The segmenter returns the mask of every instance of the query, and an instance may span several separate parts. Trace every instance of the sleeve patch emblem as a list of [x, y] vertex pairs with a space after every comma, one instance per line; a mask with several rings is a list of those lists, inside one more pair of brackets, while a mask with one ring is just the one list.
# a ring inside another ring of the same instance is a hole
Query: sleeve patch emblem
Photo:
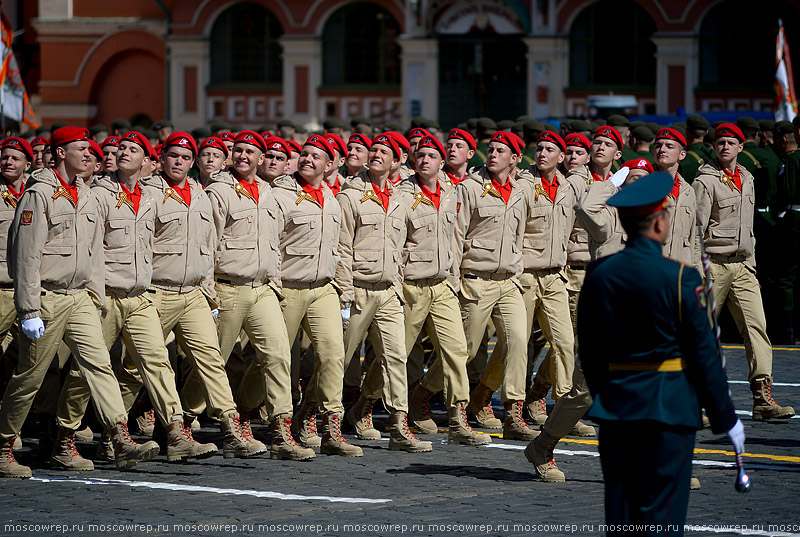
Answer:
[[29, 225], [32, 223], [33, 211], [31, 210], [26, 210], [22, 212], [21, 220], [20, 221], [21, 225]]
[[698, 307], [702, 310], [707, 310], [708, 306], [708, 298], [705, 286], [702, 285], [695, 288], [695, 292], [697, 297], [698, 303]]

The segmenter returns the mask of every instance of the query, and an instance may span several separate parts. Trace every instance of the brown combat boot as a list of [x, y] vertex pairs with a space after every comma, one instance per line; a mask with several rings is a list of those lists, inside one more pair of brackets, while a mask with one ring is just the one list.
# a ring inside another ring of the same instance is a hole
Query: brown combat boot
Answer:
[[223, 456], [225, 459], [234, 458], [244, 458], [253, 457], [267, 452], [266, 446], [262, 443], [255, 444], [247, 441], [242, 431], [239, 417], [227, 416], [220, 421], [220, 429], [223, 434]]
[[92, 461], [83, 458], [77, 450], [74, 443], [74, 437], [75, 431], [59, 426], [56, 440], [50, 460], [51, 467], [58, 469], [72, 471], [90, 471], [95, 469]]
[[536, 475], [545, 482], [565, 482], [565, 474], [557, 468], [553, 455], [553, 450], [558, 440], [548, 435], [546, 431], [542, 431], [524, 450], [525, 455], [528, 460], [534, 467]]
[[409, 399], [409, 420], [413, 426], [417, 428], [424, 434], [434, 434], [438, 432], [438, 426], [432, 418], [430, 407], [430, 402], [435, 393], [428, 390], [418, 383], [411, 392]]
[[390, 417], [391, 431], [390, 435], [389, 448], [392, 451], [405, 451], [411, 453], [427, 452], [432, 451], [432, 443], [427, 441], [420, 441], [408, 427], [407, 413], [400, 411], [393, 411]]
[[270, 450], [270, 458], [273, 460], [285, 460], [302, 461], [314, 459], [316, 455], [313, 449], [301, 447], [295, 440], [291, 432], [292, 417], [287, 413], [276, 416], [270, 424], [272, 435]]
[[449, 421], [448, 444], [482, 445], [491, 443], [491, 437], [486, 434], [481, 434], [474, 431], [467, 421], [466, 410], [466, 402], [459, 402], [449, 409]]
[[156, 442], [150, 441], [143, 444], [138, 444], [131, 439], [128, 430], [127, 423], [122, 422], [114, 426], [110, 432], [111, 440], [114, 447], [114, 459], [115, 465], [118, 470], [126, 470], [134, 468], [137, 463], [148, 461], [158, 454], [160, 448]]
[[515, 401], [513, 402], [508, 402], [504, 404], [505, 412], [505, 420], [503, 426], [503, 439], [520, 440], [534, 440], [540, 433], [531, 429], [522, 418], [522, 409], [523, 401]]
[[334, 413], [323, 415], [323, 435], [320, 449], [321, 453], [329, 455], [338, 455], [348, 457], [358, 457], [363, 456], [363, 450], [358, 446], [352, 445], [345, 440], [341, 433], [341, 421], [343, 417], [343, 413]]
[[188, 459], [202, 459], [210, 457], [214, 455], [218, 452], [217, 446], [212, 443], [201, 444], [193, 439], [191, 431], [191, 424], [186, 425], [182, 416], [173, 416], [172, 422], [166, 427], [167, 449], [167, 462], [184, 461]]
[[571, 436], [575, 436], [586, 437], [595, 436], [595, 428], [592, 426], [585, 423], [581, 420], [578, 420], [570, 433]]
[[539, 381], [538, 374], [531, 388], [526, 392], [526, 396], [524, 404], [524, 410], [528, 420], [537, 425], [543, 425], [547, 418], [546, 395], [551, 387]]
[[298, 439], [300, 444], [305, 447], [317, 447], [321, 445], [321, 439], [318, 434], [316, 414], [318, 409], [304, 400], [292, 418], [291, 431]]
[[253, 433], [250, 422], [250, 411], [240, 412], [239, 424], [242, 435], [251, 447], [251, 449], [256, 449], [263, 453], [267, 451], [266, 445], [262, 442], [256, 439]]
[[493, 391], [489, 388], [480, 382], [471, 394], [469, 403], [466, 409], [468, 413], [474, 417], [479, 428], [494, 429], [498, 429], [502, 427], [502, 422], [495, 417], [491, 404]]
[[375, 428], [372, 419], [372, 410], [377, 400], [365, 398], [362, 394], [350, 409], [345, 416], [346, 421], [354, 428], [357, 438], [364, 440], [379, 440], [381, 436], [380, 432]]
[[152, 437], [153, 435], [155, 424], [155, 417], [154, 410], [151, 409], [136, 417], [135, 422], [138, 431], [141, 436]]
[[74, 439], [80, 442], [84, 442], [88, 443], [93, 441], [94, 437], [93, 431], [87, 426], [86, 426], [81, 429], [78, 429], [74, 434]]
[[753, 380], [750, 384], [750, 388], [753, 395], [753, 420], [758, 421], [763, 421], [771, 419], [791, 418], [795, 413], [793, 408], [789, 406], [783, 407], [776, 402], [771, 393], [772, 380], [772, 376], [763, 376]]
[[15, 438], [5, 440], [0, 440], [0, 478], [28, 478], [32, 477], [31, 468], [18, 464], [13, 455], [13, 449]]
[[96, 446], [95, 459], [104, 462], [114, 462], [115, 458], [114, 447], [108, 432], [103, 432], [99, 441]]

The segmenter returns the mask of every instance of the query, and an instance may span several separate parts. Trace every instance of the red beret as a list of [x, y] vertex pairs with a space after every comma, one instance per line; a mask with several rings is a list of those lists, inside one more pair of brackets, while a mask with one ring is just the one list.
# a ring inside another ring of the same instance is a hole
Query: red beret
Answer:
[[490, 142], [497, 142], [502, 143], [510, 147], [515, 154], [521, 154], [521, 148], [511, 135], [511, 133], [504, 131], [497, 131], [490, 140]]
[[476, 143], [473, 136], [467, 131], [462, 129], [454, 128], [449, 132], [448, 137], [448, 141], [453, 138], [462, 140], [466, 142], [468, 146], [472, 151], [476, 150]]
[[320, 135], [311, 135], [306, 141], [304, 145], [310, 145], [326, 152], [331, 159], [335, 158], [334, 157], [334, 150], [330, 143], [324, 136]]
[[372, 145], [378, 144], [382, 144], [390, 148], [394, 155], [400, 160], [401, 155], [400, 148], [397, 142], [394, 137], [390, 135], [390, 131], [386, 133], [380, 134], [375, 137], [372, 142]]
[[297, 142], [293, 140], [284, 140], [285, 143], [289, 148], [292, 152], [295, 152], [299, 154], [302, 152], [302, 146]]
[[155, 153], [158, 155], [160, 155], [164, 146], [164, 144], [162, 143], [157, 145], [154, 148]]
[[351, 135], [348, 141], [348, 147], [352, 143], [357, 143], [363, 145], [368, 149], [372, 146], [372, 141], [367, 137], [360, 133], [356, 133]]
[[33, 161], [33, 151], [31, 145], [25, 140], [21, 138], [17, 137], [10, 137], [3, 140], [2, 144], [1, 149], [9, 148], [17, 150], [25, 154], [28, 161]]
[[425, 129], [420, 127], [418, 127], [410, 130], [407, 137], [410, 141], [411, 138], [420, 138], [425, 136], [429, 136], [432, 134]]
[[34, 138], [30, 144], [33, 148], [33, 146], [44, 145], [49, 145], [51, 141], [47, 138], [39, 136], [39, 137]]
[[234, 141], [236, 143], [246, 143], [254, 146], [260, 149], [262, 152], [266, 152], [266, 144], [264, 140], [261, 135], [254, 131], [245, 130], [240, 132], [239, 132]]
[[656, 135], [655, 139], [667, 139], [676, 141], [682, 145], [685, 148], [687, 144], [685, 137], [677, 130], [673, 128], [668, 127], [664, 127], [659, 130]]
[[269, 131], [263, 131], [259, 133], [266, 142], [266, 139], [273, 136], [273, 135], [274, 134]]
[[591, 141], [585, 135], [578, 133], [571, 133], [566, 136], [565, 141], [567, 146], [577, 146], [582, 147], [588, 151], [590, 150], [591, 145]]
[[514, 140], [518, 147], [520, 151], [520, 153], [524, 150], [525, 146], [525, 142], [523, 141], [521, 137], [514, 133], [509, 131], [507, 131], [513, 141]]
[[285, 140], [279, 137], [275, 136], [269, 136], [265, 141], [266, 146], [267, 150], [274, 150], [284, 152], [288, 159], [291, 155], [291, 150], [287, 145]]
[[101, 143], [101, 147], [105, 148], [107, 146], [118, 146], [120, 141], [120, 137], [116, 136], [109, 136]]
[[332, 133], [328, 133], [323, 136], [327, 139], [334, 149], [338, 150], [339, 154], [344, 157], [347, 157], [347, 149], [343, 140], [338, 134]]
[[176, 146], [191, 150], [195, 157], [197, 154], [197, 146], [195, 141], [191, 134], [182, 131], [178, 131], [172, 133], [163, 144], [163, 150], [170, 146]]
[[88, 140], [90, 146], [90, 150], [92, 154], [96, 157], [99, 162], [103, 161], [103, 154], [102, 149], [98, 143], [93, 140]]
[[645, 159], [641, 158], [628, 161], [623, 164], [623, 167], [627, 167], [631, 170], [637, 169], [646, 171], [649, 173], [654, 173], [654, 169], [651, 163]]
[[618, 131], [614, 127], [608, 126], [601, 126], [594, 132], [593, 139], [599, 136], [601, 136], [609, 138], [615, 142], [620, 150], [623, 146], [622, 138]]
[[232, 132], [228, 131], [220, 131], [217, 136], [220, 140], [224, 141], [228, 140], [232, 141], [235, 140], [235, 136]]
[[141, 147], [146, 151], [148, 156], [151, 156], [151, 145], [146, 137], [142, 134], [138, 132], [134, 131], [129, 131], [124, 135], [120, 138], [120, 142], [123, 141], [130, 141], [135, 143]]
[[410, 143], [407, 138], [400, 133], [395, 131], [388, 131], [384, 134], [386, 134], [393, 138], [399, 148], [401, 148], [406, 152], [410, 151]]
[[50, 143], [52, 150], [63, 145], [76, 141], [87, 141], [91, 139], [88, 129], [76, 127], [66, 126], [55, 130], [51, 136]]
[[560, 148], [562, 152], [566, 152], [566, 143], [563, 138], [559, 135], [551, 131], [546, 130], [541, 132], [541, 133], [537, 139], [537, 143], [543, 141], [547, 141], [552, 143], [556, 145]]
[[744, 142], [744, 137], [743, 133], [740, 128], [736, 125], [732, 123], [721, 123], [716, 129], [714, 133], [714, 139], [721, 137], [732, 137], [737, 138], [740, 142]]
[[226, 158], [228, 157], [228, 149], [220, 138], [216, 136], [205, 138], [199, 147], [199, 151], [207, 147], [210, 147], [222, 151]]
[[423, 136], [418, 145], [417, 150], [425, 147], [434, 149], [439, 152], [443, 159], [446, 155], [444, 147], [439, 139], [429, 134], [430, 135]]

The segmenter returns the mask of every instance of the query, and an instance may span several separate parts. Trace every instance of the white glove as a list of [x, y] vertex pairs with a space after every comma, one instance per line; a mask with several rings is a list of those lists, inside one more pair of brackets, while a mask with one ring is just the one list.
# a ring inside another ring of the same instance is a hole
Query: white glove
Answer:
[[346, 322], [350, 320], [350, 307], [341, 309], [341, 313], [343, 321], [344, 322]]
[[44, 334], [45, 328], [43, 322], [38, 316], [34, 318], [26, 319], [22, 321], [21, 326], [24, 335], [31, 339], [35, 340], [40, 338]]
[[609, 179], [616, 188], [620, 188], [625, 181], [630, 171], [630, 169], [626, 167], [622, 167], [609, 178]]
[[741, 420], [737, 419], [737, 421], [733, 427], [728, 431], [727, 430], [727, 435], [734, 447], [735, 452], [738, 454], [745, 453], [745, 447], [744, 445], [745, 441], [745, 435], [743, 425]]
[[219, 309], [215, 308], [211, 310], [211, 313], [214, 319], [217, 319], [219, 314]]

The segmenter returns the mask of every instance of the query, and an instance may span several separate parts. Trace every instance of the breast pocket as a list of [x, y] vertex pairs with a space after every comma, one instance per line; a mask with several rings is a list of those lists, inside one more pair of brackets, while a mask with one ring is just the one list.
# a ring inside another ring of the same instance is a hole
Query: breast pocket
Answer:
[[132, 240], [132, 223], [124, 220], [108, 220], [105, 224], [105, 232], [104, 243], [106, 247], [111, 249], [124, 247], [130, 245]]
[[176, 244], [182, 244], [186, 241], [183, 219], [185, 213], [177, 212], [158, 215], [158, 221], [155, 232], [155, 236], [160, 239], [158, 242]]
[[73, 246], [76, 244], [75, 239], [75, 219], [76, 215], [71, 213], [65, 213], [67, 214], [53, 215], [50, 218], [50, 224], [48, 229], [47, 244], [67, 246]]
[[[232, 238], [245, 237], [254, 233], [254, 229], [256, 214], [256, 209], [245, 209], [229, 213], [227, 227], [225, 231], [225, 235]], [[203, 213], [200, 213], [202, 218]]]

